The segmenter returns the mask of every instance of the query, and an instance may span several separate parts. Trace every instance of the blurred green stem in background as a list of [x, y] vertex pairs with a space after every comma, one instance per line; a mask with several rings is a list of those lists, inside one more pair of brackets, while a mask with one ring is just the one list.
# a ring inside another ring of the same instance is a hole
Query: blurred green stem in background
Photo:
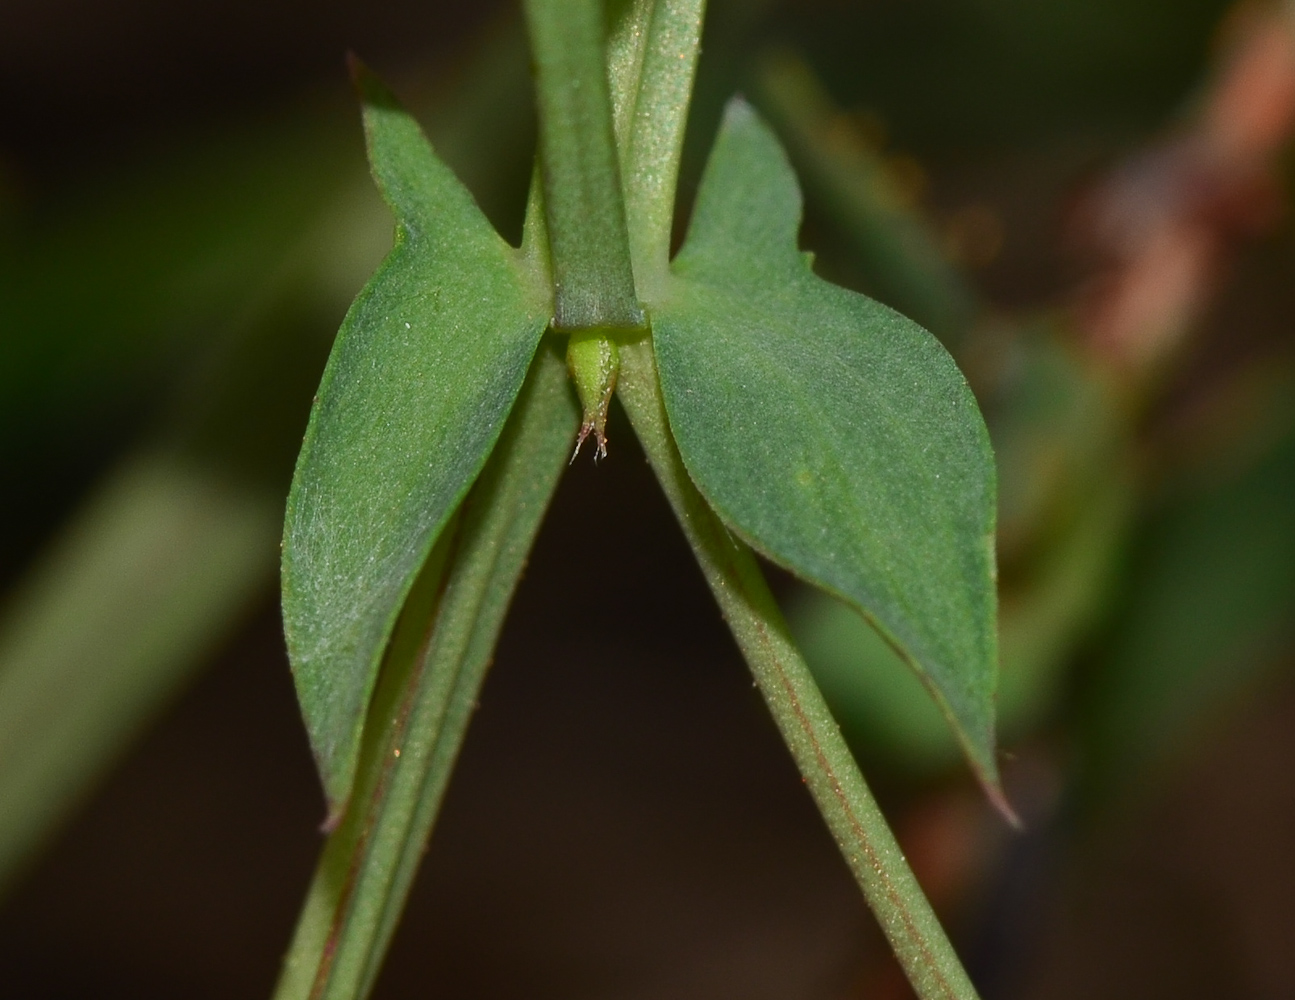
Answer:
[[262, 597], [273, 569], [280, 505], [273, 494], [239, 485], [174, 453], [163, 451], [134, 456], [103, 482], [12, 598], [0, 629], [0, 893], [59, 820], [115, 760], [141, 720], [152, 716], [199, 668], [254, 599]]

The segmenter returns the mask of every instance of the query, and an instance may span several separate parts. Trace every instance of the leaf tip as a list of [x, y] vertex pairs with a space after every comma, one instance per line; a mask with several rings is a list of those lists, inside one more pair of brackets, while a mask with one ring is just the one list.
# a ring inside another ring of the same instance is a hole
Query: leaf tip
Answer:
[[961, 742], [976, 781], [993, 808], [1015, 832], [1020, 833], [1026, 828], [1018, 813], [1008, 800], [1008, 795], [1002, 786], [1002, 779], [993, 755], [993, 743], [989, 748], [988, 759], [977, 753], [966, 741], [960, 728], [954, 727]]
[[732, 96], [725, 107], [723, 126], [739, 125], [755, 117], [755, 112], [749, 101], [739, 92]]
[[396, 97], [379, 79], [363, 60], [352, 50], [348, 50], [346, 57], [347, 68], [353, 86], [363, 104], [393, 108], [400, 107]]
[[982, 725], [978, 725], [957, 709], [947, 696], [947, 692], [928, 671], [904, 651], [903, 646], [895, 645], [895, 649], [916, 672], [936, 702], [960, 745], [965, 759], [988, 801], [1013, 830], [1023, 830], [1023, 823], [1006, 796], [996, 761], [996, 743], [992, 712], [992, 700], [990, 704], [990, 721]]
[[326, 742], [320, 732], [308, 723], [312, 754], [321, 784], [327, 812], [319, 828], [325, 835], [334, 831], [341, 821], [347, 809], [358, 769], [360, 732], [357, 725], [348, 748], [346, 742]]
[[328, 808], [326, 816], [318, 828], [323, 835], [330, 835], [339, 827], [346, 811], [347, 802], [335, 800], [330, 798], [328, 802]]
[[1006, 796], [1001, 780], [996, 768], [987, 772], [978, 765], [973, 769], [986, 797], [995, 810], [1015, 832], [1024, 831], [1024, 824]]
[[1016, 831], [1023, 830], [1023, 823], [1008, 799], [1003, 786], [996, 759], [996, 741], [992, 721], [985, 730], [971, 725], [955, 711], [943, 692], [924, 675], [923, 679], [939, 704], [963, 750], [964, 756], [986, 798], [1000, 816]]

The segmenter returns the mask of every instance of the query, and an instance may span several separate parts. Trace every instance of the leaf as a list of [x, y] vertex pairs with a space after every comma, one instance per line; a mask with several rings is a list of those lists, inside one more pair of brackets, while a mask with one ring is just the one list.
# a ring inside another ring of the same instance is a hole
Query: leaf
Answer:
[[978, 775], [996, 796], [993, 724], [997, 651], [994, 547], [995, 477], [987, 432], [968, 386], [944, 348], [917, 324], [873, 300], [817, 279], [796, 243], [802, 203], [794, 175], [774, 136], [742, 100], [731, 102], [701, 185], [687, 241], [672, 266], [673, 279], [651, 305], [653, 336], [669, 421], [689, 474], [728, 526], [763, 554], [854, 605], [899, 650], [927, 684], [956, 731]]
[[1230, 475], [1216, 475], [1157, 510], [1133, 561], [1118, 621], [1085, 687], [1080, 731], [1085, 761], [1083, 796], [1088, 807], [1125, 805], [1166, 774], [1185, 752], [1202, 753], [1204, 735], [1263, 687], [1264, 674], [1290, 665], [1289, 648], [1295, 633], [1295, 433], [1288, 426], [1284, 434], [1245, 468]]
[[353, 782], [363, 721], [384, 649], [409, 589], [443, 528], [485, 464], [519, 391], [551, 312], [546, 274], [500, 238], [449, 169], [438, 160], [413, 118], [362, 67], [356, 67], [370, 159], [376, 181], [396, 217], [395, 247], [352, 305], [341, 327], [313, 408], [288, 501], [283, 556], [283, 599], [285, 630], [300, 702], [333, 817], [339, 815]]
[[489, 665], [508, 606], [547, 507], [567, 463], [579, 413], [559, 350], [542, 347], [497, 447], [455, 519], [457, 526], [437, 546], [444, 574], [437, 581], [425, 570], [404, 608], [373, 702], [351, 806], [325, 847], [275, 995], [276, 1000], [338, 1000], [368, 995], [411, 887]]

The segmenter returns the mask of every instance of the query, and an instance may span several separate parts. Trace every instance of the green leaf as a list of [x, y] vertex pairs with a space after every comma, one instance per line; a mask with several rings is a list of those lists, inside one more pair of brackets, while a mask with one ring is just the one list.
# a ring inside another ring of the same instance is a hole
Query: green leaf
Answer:
[[284, 537], [283, 592], [285, 631], [302, 709], [334, 819], [341, 812], [353, 781], [363, 720], [383, 653], [406, 595], [441, 531], [478, 475], [497, 440], [552, 311], [544, 269], [503, 242], [450, 170], [438, 160], [417, 124], [361, 66], [356, 69], [374, 178], [396, 217], [395, 247], [351, 307], [339, 333], [316, 399], [289, 497]]
[[276, 1000], [349, 1000], [369, 993], [411, 887], [488, 668], [505, 614], [546, 509], [566, 464], [579, 415], [557, 344], [540, 348], [526, 385], [495, 451], [455, 518], [456, 527], [436, 545], [443, 558], [439, 582], [425, 570], [404, 608], [371, 709], [352, 806], [326, 844], [275, 994]]
[[993, 725], [997, 651], [994, 547], [995, 477], [988, 437], [974, 398], [951, 358], [929, 333], [888, 307], [818, 279], [796, 244], [802, 202], [794, 175], [774, 136], [745, 103], [731, 103], [701, 186], [687, 241], [673, 265], [673, 279], [650, 305], [655, 349], [670, 424], [691, 477], [728, 526], [766, 556], [851, 603], [899, 650], [931, 689], [988, 789], [996, 790]]

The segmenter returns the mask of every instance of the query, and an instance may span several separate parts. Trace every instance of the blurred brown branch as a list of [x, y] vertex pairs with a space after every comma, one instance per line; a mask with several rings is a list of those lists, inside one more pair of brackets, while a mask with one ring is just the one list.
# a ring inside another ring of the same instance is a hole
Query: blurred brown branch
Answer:
[[1228, 53], [1201, 95], [1194, 112], [1167, 137], [1119, 166], [1080, 200], [1072, 221], [1074, 240], [1099, 258], [1099, 269], [1079, 293], [1075, 319], [1081, 336], [1116, 365], [1140, 371], [1156, 368], [1178, 347], [1217, 289], [1240, 242], [1270, 230], [1286, 210], [1276, 164], [1295, 127], [1295, 9], [1288, 5], [1264, 9], [1247, 6], [1239, 7], [1226, 27]]

